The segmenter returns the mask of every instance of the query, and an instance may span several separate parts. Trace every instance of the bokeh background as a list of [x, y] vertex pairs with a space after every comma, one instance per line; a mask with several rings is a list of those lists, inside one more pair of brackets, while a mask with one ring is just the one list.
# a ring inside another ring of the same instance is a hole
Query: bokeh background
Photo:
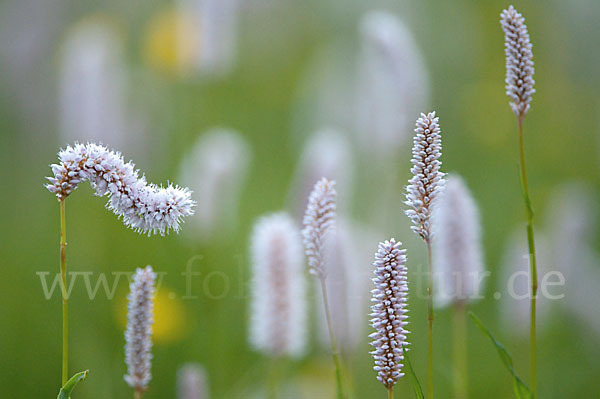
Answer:
[[[505, 293], [507, 270], [522, 263], [524, 214], [518, 179], [516, 122], [504, 93], [503, 35], [497, 19], [506, 1], [252, 0], [122, 1], [6, 0], [0, 4], [0, 129], [1, 219], [0, 392], [7, 398], [47, 398], [56, 396], [60, 379], [60, 293], [44, 295], [42, 277], [51, 284], [58, 270], [59, 210], [57, 200], [42, 186], [59, 148], [75, 141], [95, 140], [117, 148], [140, 168], [151, 182], [188, 184], [197, 190], [198, 214], [185, 222], [183, 234], [148, 238], [126, 229], [84, 183], [67, 201], [68, 268], [77, 273], [71, 297], [71, 371], [90, 369], [89, 378], [75, 390], [75, 398], [125, 398], [133, 395], [124, 381], [123, 332], [128, 285], [125, 277], [116, 281], [113, 297], [101, 288], [93, 299], [87, 293], [85, 275], [93, 288], [103, 272], [111, 289], [117, 275], [150, 264], [164, 276], [157, 298], [153, 378], [145, 398], [175, 398], [177, 370], [188, 361], [203, 365], [213, 398], [261, 398], [270, 362], [247, 344], [250, 267], [248, 248], [253, 221], [265, 213], [287, 209], [298, 221], [310, 185], [324, 172], [339, 180], [341, 220], [349, 234], [341, 281], [359, 280], [358, 288], [337, 301], [351, 315], [342, 321], [349, 336], [343, 352], [354, 398], [368, 398], [386, 395], [372, 371], [367, 321], [370, 262], [378, 241], [394, 236], [406, 243], [411, 271], [422, 270], [426, 248], [410, 230], [403, 212], [402, 188], [408, 179], [412, 124], [419, 112], [435, 109], [441, 118], [444, 170], [462, 175], [479, 204], [483, 228], [486, 269], [490, 271], [482, 300], [470, 306], [513, 354], [518, 372], [528, 381], [528, 342], [522, 304], [495, 298]], [[526, 16], [534, 47], [537, 91], [525, 123], [527, 157], [543, 268], [566, 274], [565, 298], [542, 305], [538, 346], [540, 398], [600, 398], [600, 293], [600, 242], [596, 233], [599, 180], [600, 3], [594, 0], [518, 1], [514, 6]], [[311, 292], [310, 349], [303, 358], [283, 363], [284, 398], [332, 398], [333, 371], [327, 347], [323, 342], [316, 299]], [[493, 347], [470, 322], [468, 329], [471, 398], [512, 398], [512, 384]], [[437, 311], [435, 346], [437, 394], [441, 398], [452, 397], [451, 310]], [[422, 381], [426, 375], [425, 301], [415, 295], [411, 299], [412, 362]], [[399, 381], [396, 397], [413, 396], [408, 378]], [[187, 283], [182, 274], [188, 266], [200, 274]]]

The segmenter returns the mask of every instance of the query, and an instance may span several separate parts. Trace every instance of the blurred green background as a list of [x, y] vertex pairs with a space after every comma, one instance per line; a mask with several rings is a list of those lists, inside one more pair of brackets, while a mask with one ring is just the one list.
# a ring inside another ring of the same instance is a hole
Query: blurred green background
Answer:
[[[113, 272], [130, 272], [147, 264], [166, 274], [158, 296], [152, 383], [144, 398], [176, 398], [176, 371], [185, 362], [198, 362], [206, 368], [213, 398], [259, 398], [270, 362], [247, 345], [249, 264], [248, 241], [253, 221], [262, 214], [283, 209], [295, 211], [290, 193], [304, 140], [324, 122], [311, 107], [323, 100], [319, 68], [334, 68], [333, 77], [354, 76], [356, 58], [360, 51], [359, 23], [369, 9], [385, 9], [398, 17], [412, 32], [428, 70], [430, 91], [425, 110], [436, 109], [442, 126], [444, 170], [462, 174], [479, 204], [483, 224], [486, 268], [492, 273], [481, 301], [471, 306], [512, 352], [518, 372], [528, 381], [528, 341], [502, 320], [500, 303], [492, 296], [498, 287], [504, 250], [513, 230], [523, 227], [524, 213], [518, 178], [516, 122], [504, 93], [504, 56], [499, 14], [509, 3], [495, 0], [419, 1], [240, 1], [235, 30], [235, 55], [229, 70], [204, 75], [186, 71], [186, 61], [175, 57], [175, 26], [187, 17], [176, 11], [177, 4], [164, 1], [128, 1], [5, 0], [0, 6], [0, 169], [3, 192], [0, 209], [2, 261], [0, 326], [0, 396], [8, 398], [55, 398], [60, 380], [60, 291], [45, 299], [39, 272], [47, 272], [50, 283], [58, 270], [59, 208], [56, 199], [42, 186], [59, 149], [68, 143], [59, 121], [62, 61], [65, 39], [84, 23], [101, 23], [116, 32], [127, 77], [127, 94], [121, 110], [142, 120], [120, 134], [127, 136], [122, 152], [155, 183], [177, 182], [181, 161], [201, 134], [215, 125], [236, 128], [250, 144], [252, 160], [242, 188], [234, 228], [200, 238], [187, 234], [146, 238], [126, 229], [104, 206], [105, 199], [94, 197], [88, 183], [83, 185], [67, 199], [68, 265], [71, 272], [91, 272], [92, 286], [103, 271], [113, 283]], [[526, 16], [534, 47], [536, 92], [525, 123], [526, 147], [532, 194], [539, 231], [550, 225], [554, 214], [547, 210], [553, 192], [564, 182], [576, 181], [592, 191], [593, 203], [599, 202], [599, 138], [600, 2], [592, 0], [517, 1], [514, 6]], [[101, 292], [91, 300], [82, 277], [78, 276], [71, 297], [71, 372], [90, 369], [89, 378], [75, 390], [74, 398], [125, 398], [133, 395], [123, 379], [126, 369], [123, 358], [125, 297], [128, 287], [124, 277], [110, 300]], [[539, 398], [600, 398], [600, 332], [557, 304], [539, 330]], [[388, 206], [377, 215], [372, 202], [378, 193], [364, 191], [390, 179], [362, 159], [360, 145], [353, 145], [357, 171], [347, 216], [378, 231], [380, 241], [392, 235], [407, 243], [410, 269], [422, 267], [425, 249], [404, 221], [401, 188], [409, 177], [410, 139], [405, 141], [385, 164], [396, 187]], [[320, 345], [312, 328], [310, 353], [284, 367], [287, 397], [326, 398], [333, 397], [333, 371], [327, 348]], [[474, 398], [513, 398], [511, 380], [488, 341], [469, 323], [470, 395]], [[355, 398], [383, 397], [386, 393], [374, 377], [365, 324], [364, 340], [345, 356]], [[439, 310], [435, 334], [437, 397], [452, 398], [451, 311]], [[426, 374], [425, 300], [411, 297], [411, 361], [423, 382]], [[186, 279], [181, 275], [189, 261], [200, 275], [192, 280], [193, 299], [187, 297]], [[591, 291], [588, 302], [590, 319], [600, 318], [598, 295]], [[408, 378], [399, 381], [396, 397], [413, 397]], [[598, 237], [588, 236], [593, 254], [600, 250]], [[599, 217], [590, 213], [588, 223], [596, 225]], [[188, 36], [198, 35], [192, 22]], [[96, 138], [109, 144], [112, 138]], [[591, 271], [600, 272], [597, 261]]]

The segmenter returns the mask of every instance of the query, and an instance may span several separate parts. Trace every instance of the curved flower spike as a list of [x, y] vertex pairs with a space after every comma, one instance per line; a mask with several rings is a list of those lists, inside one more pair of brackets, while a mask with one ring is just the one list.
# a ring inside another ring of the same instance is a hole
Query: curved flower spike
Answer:
[[139, 177], [139, 172], [131, 162], [125, 163], [120, 153], [110, 150], [103, 146], [92, 143], [70, 145], [58, 153], [60, 163], [51, 165], [53, 176], [47, 178], [50, 183], [45, 187], [56, 195], [59, 201], [63, 200], [75, 190], [81, 181], [88, 180], [99, 196], [108, 195], [109, 199], [106, 207], [123, 220], [124, 224], [140, 233], [165, 235], [171, 228], [178, 233], [182, 217], [192, 215], [195, 203], [191, 198], [191, 190], [170, 184], [166, 187], [147, 183], [144, 176]]

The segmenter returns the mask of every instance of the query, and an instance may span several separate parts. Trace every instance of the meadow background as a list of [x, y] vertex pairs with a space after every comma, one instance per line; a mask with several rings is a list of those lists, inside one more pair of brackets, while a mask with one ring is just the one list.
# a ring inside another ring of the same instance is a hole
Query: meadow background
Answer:
[[[360, 47], [359, 22], [366, 11], [377, 8], [393, 13], [411, 30], [424, 60], [429, 78], [427, 108], [438, 111], [443, 137], [443, 171], [462, 174], [479, 204], [483, 225], [486, 269], [491, 272], [483, 299], [471, 307], [509, 349], [522, 376], [527, 380], [528, 340], [521, 327], [506, 322], [501, 304], [492, 294], [500, 290], [504, 253], [515, 229], [524, 228], [524, 212], [519, 184], [516, 122], [504, 93], [503, 35], [497, 19], [507, 1], [452, 0], [401, 1], [318, 0], [241, 1], [235, 36], [236, 54], [229, 71], [207, 74], [191, 72], [175, 55], [176, 3], [163, 1], [124, 1], [6, 0], [0, 4], [0, 205], [2, 270], [0, 284], [0, 396], [14, 398], [55, 398], [60, 380], [60, 291], [45, 299], [38, 272], [48, 272], [51, 281], [58, 270], [59, 210], [57, 200], [42, 186], [59, 148], [74, 140], [61, 131], [59, 97], [65, 39], [83, 24], [106, 24], [118, 37], [127, 93], [121, 108], [130, 123], [119, 135], [95, 138], [106, 143], [118, 142], [126, 160], [132, 159], [153, 183], [177, 182], [181, 163], [198, 137], [215, 125], [237, 129], [249, 143], [252, 154], [233, 218], [205, 237], [186, 231], [195, 221], [186, 220], [183, 234], [146, 238], [126, 229], [104, 206], [104, 199], [96, 198], [86, 183], [67, 199], [68, 271], [92, 272], [92, 285], [102, 273], [128, 272], [149, 264], [165, 275], [157, 300], [153, 376], [146, 398], [175, 398], [177, 369], [185, 362], [198, 362], [206, 368], [213, 398], [259, 398], [269, 361], [248, 346], [249, 233], [257, 216], [284, 208], [296, 215], [295, 183], [302, 147], [311, 133], [325, 125], [341, 129], [353, 144], [354, 182], [347, 194], [345, 216], [375, 232], [369, 255], [377, 250], [377, 242], [393, 236], [407, 244], [409, 269], [419, 270], [425, 260], [425, 247], [409, 229], [400, 190], [409, 177], [411, 125], [384, 167], [372, 168], [356, 141], [349, 88], [355, 81]], [[550, 205], [555, 191], [574, 181], [591, 191], [592, 204], [598, 203], [600, 186], [600, 75], [600, 2], [593, 0], [516, 1], [515, 7], [525, 15], [534, 47], [536, 92], [525, 125], [527, 161], [538, 230], [550, 229], [557, 221]], [[583, 298], [588, 307], [578, 313], [556, 301], [538, 329], [539, 398], [600, 398], [599, 287], [566, 281], [565, 293]], [[121, 279], [111, 300], [101, 291], [91, 300], [80, 276], [70, 299], [71, 372], [90, 369], [89, 378], [76, 389], [74, 398], [131, 398], [131, 391], [124, 381], [123, 337], [127, 282]], [[308, 355], [284, 365], [287, 397], [331, 398], [335, 385], [328, 347], [321, 345], [313, 328]], [[469, 323], [470, 397], [512, 398], [512, 383], [489, 342]], [[375, 379], [365, 323], [363, 338], [345, 358], [355, 398], [383, 397], [385, 390]], [[451, 311], [439, 309], [435, 329], [436, 382], [438, 398], [451, 398]], [[412, 362], [423, 382], [426, 374], [425, 299], [410, 298]], [[583, 281], [600, 281], [600, 256], [595, 256], [586, 271], [593, 273]], [[200, 275], [192, 279], [192, 299], [183, 273], [189, 261]], [[396, 390], [397, 398], [412, 397], [409, 380], [403, 377]], [[592, 229], [585, 238], [592, 254], [600, 252], [600, 241]], [[391, 183], [395, 189], [380, 196], [372, 191]], [[598, 213], [585, 213], [590, 227], [599, 223]], [[569, 242], [551, 246], [554, 254], [568, 250]], [[577, 258], [572, 259], [573, 276], [581, 274]], [[113, 130], [115, 121], [107, 115], [106, 130]], [[368, 256], [360, 273], [371, 270]]]

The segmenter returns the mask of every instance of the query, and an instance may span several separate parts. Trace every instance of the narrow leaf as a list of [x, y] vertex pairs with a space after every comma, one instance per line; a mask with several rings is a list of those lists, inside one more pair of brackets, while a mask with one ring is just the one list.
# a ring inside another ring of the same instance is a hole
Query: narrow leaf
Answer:
[[72, 391], [79, 382], [84, 380], [87, 376], [89, 370], [85, 370], [87, 371], [80, 372], [71, 377], [60, 390], [57, 399], [69, 399]]
[[513, 386], [515, 394], [518, 399], [532, 399], [533, 396], [529, 388], [520, 377], [519, 377], [514, 369], [512, 358], [504, 346], [498, 341], [495, 338], [490, 331], [486, 328], [478, 317], [471, 311], [469, 311], [469, 316], [484, 335], [488, 337], [492, 341], [503, 363], [513, 378]]
[[409, 358], [405, 347], [403, 347], [403, 354], [405, 362], [407, 372], [411, 378], [411, 382], [415, 393], [415, 396], [419, 399], [424, 399], [424, 395], [421, 386], [415, 373]]

